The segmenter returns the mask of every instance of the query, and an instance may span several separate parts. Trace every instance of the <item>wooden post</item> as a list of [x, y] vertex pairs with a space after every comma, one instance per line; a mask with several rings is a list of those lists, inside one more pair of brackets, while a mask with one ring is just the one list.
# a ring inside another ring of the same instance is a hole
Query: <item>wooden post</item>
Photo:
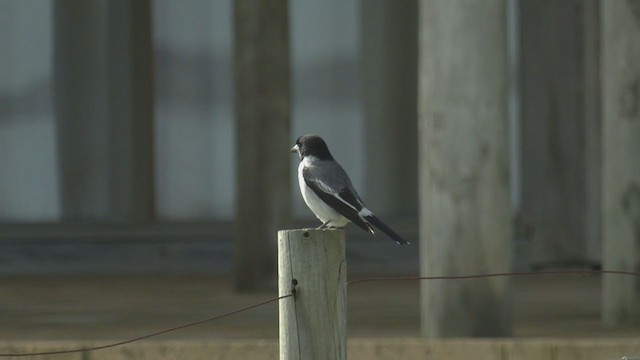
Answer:
[[286, 298], [279, 303], [280, 360], [321, 359], [329, 359], [342, 360], [346, 359], [346, 281], [345, 236], [342, 230], [301, 229], [278, 231], [278, 256], [279, 296], [290, 294], [295, 286], [295, 297]]
[[[601, 1], [602, 27], [602, 67], [603, 127], [602, 131], [603, 163], [603, 265], [606, 270], [638, 271], [640, 267], [640, 61], [640, 1]], [[640, 282], [637, 278], [609, 275], [603, 275], [603, 322], [609, 326], [640, 324]]]
[[[430, 0], [421, 2], [420, 24], [419, 163], [420, 183], [421, 274], [430, 276], [445, 275], [480, 274], [510, 271], [512, 266], [511, 214], [509, 196], [509, 161], [506, 94], [506, 13], [504, 0], [463, 1]], [[426, 281], [421, 284], [422, 335], [428, 338], [474, 336], [508, 336], [511, 332], [512, 305], [510, 279], [504, 277], [473, 281]]]
[[276, 247], [273, 235], [278, 229], [285, 228], [290, 222], [291, 216], [290, 159], [285, 152], [291, 147], [290, 128], [290, 80], [288, 14], [288, 0], [262, 1], [236, 0], [234, 8], [235, 24], [234, 56], [235, 78], [236, 152], [236, 225], [234, 271], [236, 289], [240, 291], [255, 291], [274, 288], [275, 284], [275, 259]]

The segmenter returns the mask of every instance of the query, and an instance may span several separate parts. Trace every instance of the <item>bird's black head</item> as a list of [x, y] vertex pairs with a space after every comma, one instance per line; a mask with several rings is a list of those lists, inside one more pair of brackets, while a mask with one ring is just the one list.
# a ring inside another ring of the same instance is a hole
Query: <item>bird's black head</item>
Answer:
[[311, 156], [319, 159], [320, 160], [329, 160], [333, 159], [333, 158], [326, 144], [322, 138], [316, 135], [305, 135], [300, 137], [296, 140], [296, 144], [291, 148], [291, 152], [297, 152], [302, 160], [305, 156]]

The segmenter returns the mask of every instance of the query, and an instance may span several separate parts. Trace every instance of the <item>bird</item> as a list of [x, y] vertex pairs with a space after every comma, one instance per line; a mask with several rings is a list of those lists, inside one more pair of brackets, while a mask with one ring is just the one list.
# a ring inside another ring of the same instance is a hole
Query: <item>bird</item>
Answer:
[[349, 177], [343, 168], [332, 156], [325, 141], [319, 136], [310, 134], [299, 137], [290, 151], [298, 154], [300, 161], [298, 168], [298, 178], [301, 194], [307, 206], [322, 223], [317, 229], [334, 228], [342, 228], [351, 222], [368, 232], [375, 234], [372, 226], [377, 228], [400, 245], [408, 245], [409, 243], [383, 222], [367, 208], [354, 188]]

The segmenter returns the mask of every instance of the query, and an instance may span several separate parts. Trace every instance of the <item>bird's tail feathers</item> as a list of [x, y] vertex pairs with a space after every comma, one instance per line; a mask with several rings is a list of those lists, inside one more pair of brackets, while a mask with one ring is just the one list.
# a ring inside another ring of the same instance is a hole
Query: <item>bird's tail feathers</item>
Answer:
[[373, 214], [363, 216], [368, 222], [380, 230], [400, 245], [409, 245], [410, 243], [404, 239], [388, 226]]

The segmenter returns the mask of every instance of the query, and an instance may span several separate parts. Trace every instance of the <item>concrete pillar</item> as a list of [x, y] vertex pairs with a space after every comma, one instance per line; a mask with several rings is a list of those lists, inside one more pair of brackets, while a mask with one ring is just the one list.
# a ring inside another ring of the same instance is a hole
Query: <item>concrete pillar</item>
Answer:
[[574, 266], [590, 266], [597, 262], [599, 230], [599, 151], [599, 87], [597, 54], [598, 54], [597, 0], [519, 0], [520, 35], [520, 72], [521, 120], [522, 218], [528, 230], [530, 249], [528, 262], [537, 267]]
[[235, 75], [236, 148], [236, 229], [234, 269], [236, 290], [245, 291], [274, 288], [276, 284], [276, 231], [285, 228], [291, 221], [290, 156], [288, 152], [293, 142], [290, 136], [290, 75], [288, 13], [288, 2], [284, 0], [267, 1], [235, 0], [235, 51], [234, 55]]
[[397, 1], [375, 0], [362, 0], [361, 4], [362, 38], [363, 43], [362, 56], [363, 97], [365, 118], [366, 144], [367, 204], [381, 215], [416, 217], [418, 204], [417, 197], [417, 46], [418, 30], [418, 4], [417, 0]]
[[601, 41], [600, 0], [590, 0], [584, 2], [584, 40], [583, 57], [584, 65], [583, 70], [585, 135], [586, 183], [585, 217], [586, 229], [586, 259], [602, 263], [602, 133], [601, 84], [600, 67]]
[[154, 215], [154, 182], [153, 157], [154, 153], [153, 112], [153, 49], [151, 7], [151, 0], [138, 0], [134, 1], [110, 1], [108, 37], [109, 60], [108, 112], [110, 125], [109, 139], [110, 145], [110, 220], [117, 222], [142, 222], [152, 220]]
[[109, 213], [109, 175], [108, 152], [109, 146], [108, 135], [108, 101], [107, 44], [108, 2], [96, 0], [55, 0], [54, 5], [54, 52], [53, 56], [54, 104], [56, 121], [61, 200], [62, 207], [61, 212], [63, 220], [98, 220], [106, 218]]
[[[602, 64], [603, 130], [602, 134], [603, 158], [603, 263], [605, 270], [640, 271], [640, 0], [619, 1], [601, 1], [602, 21]], [[640, 324], [640, 282], [638, 278], [609, 275], [603, 275], [603, 322], [608, 326]]]
[[[425, 276], [479, 274], [509, 271], [512, 267], [512, 246], [509, 183], [508, 125], [506, 98], [506, 17], [505, 0], [467, 1], [429, 0], [421, 3], [420, 15], [419, 106], [419, 148], [421, 256], [421, 274]], [[506, 336], [511, 334], [512, 320], [511, 282], [509, 278], [502, 277], [475, 281], [426, 281], [421, 283], [422, 335], [428, 338], [476, 336]]]
[[55, 0], [54, 8], [54, 97], [58, 143], [58, 152], [61, 190], [62, 216], [64, 220], [107, 220], [121, 222], [150, 220], [153, 214], [152, 71], [151, 5], [149, 0], [137, 1]]

